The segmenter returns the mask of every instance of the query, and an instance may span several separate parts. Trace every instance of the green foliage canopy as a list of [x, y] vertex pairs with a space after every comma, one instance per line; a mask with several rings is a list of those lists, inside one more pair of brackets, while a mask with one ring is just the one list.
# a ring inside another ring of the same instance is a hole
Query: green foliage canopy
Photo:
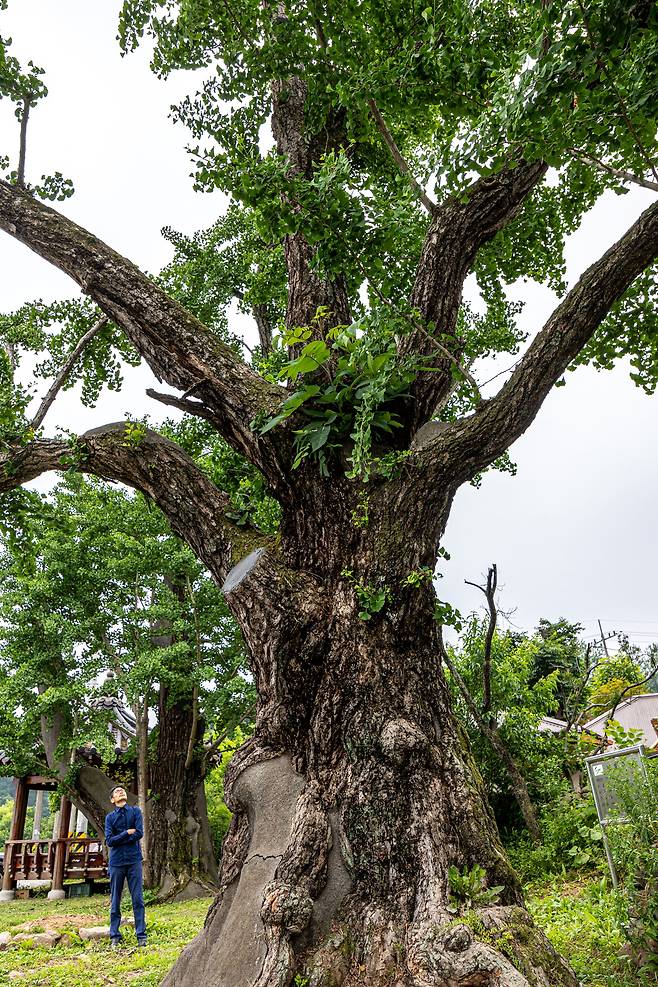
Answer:
[[[133, 51], [146, 37], [153, 43], [152, 67], [160, 77], [181, 69], [207, 69], [202, 92], [181, 102], [173, 115], [189, 128], [198, 189], [221, 189], [231, 200], [227, 214], [209, 229], [189, 238], [165, 229], [176, 256], [159, 277], [163, 286], [211, 329], [243, 352], [228, 323], [232, 303], [254, 316], [275, 344], [258, 347], [251, 362], [268, 379], [294, 379], [295, 391], [273, 423], [297, 415], [296, 458], [314, 457], [324, 472], [338, 467], [367, 480], [370, 445], [381, 440], [395, 448], [399, 409], [408, 382], [433, 368], [427, 357], [395, 366], [393, 343], [420, 323], [408, 303], [427, 226], [416, 186], [427, 187], [438, 204], [463, 193], [473, 180], [522, 161], [544, 160], [552, 167], [548, 180], [534, 189], [520, 214], [479, 251], [473, 266], [482, 304], [461, 303], [454, 393], [439, 413], [446, 421], [465, 413], [481, 400], [465, 370], [487, 355], [516, 354], [526, 337], [517, 323], [520, 307], [509, 290], [519, 279], [532, 279], [565, 293], [564, 241], [607, 188], [623, 194], [630, 180], [657, 183], [658, 17], [654, 3], [612, 1], [508, 4], [497, 0], [437, 0], [432, 5], [354, 1], [275, 4], [246, 0], [238, 10], [220, 0], [124, 0], [118, 29], [123, 52]], [[282, 328], [287, 290], [283, 240], [300, 231], [312, 250], [311, 265], [320, 278], [344, 277], [355, 323], [338, 336], [350, 346], [337, 345], [343, 376], [323, 387], [321, 369], [331, 352], [286, 362], [287, 331]], [[633, 378], [650, 393], [658, 380], [655, 267], [639, 276], [575, 361], [608, 367], [630, 355]], [[3, 340], [17, 335], [19, 346], [46, 354], [38, 363], [44, 372], [59, 366], [93, 313], [75, 303], [66, 311], [35, 303], [0, 324]], [[312, 137], [313, 169], [301, 170], [271, 146], [263, 131], [272, 113], [272, 81], [302, 72], [306, 91], [307, 128]], [[96, 401], [101, 385], [119, 386], [119, 361], [135, 359], [118, 329], [108, 325], [68, 382], [83, 378], [83, 400]], [[40, 68], [20, 68], [6, 38], [0, 45], [0, 93], [20, 106], [46, 95]], [[419, 327], [454, 354], [455, 339], [430, 322]], [[386, 144], [374, 106], [410, 171], [404, 174]], [[25, 397], [16, 383], [4, 382], [12, 407], [25, 407]], [[29, 425], [15, 416], [5, 429], [12, 439]], [[35, 339], [32, 326], [45, 320], [57, 330]], [[347, 444], [355, 450], [347, 467], [335, 452]]]
[[253, 687], [241, 672], [246, 662], [241, 638], [219, 591], [189, 550], [170, 533], [160, 511], [150, 508], [142, 494], [130, 495], [111, 485], [72, 474], [39, 504], [41, 510], [31, 518], [29, 551], [24, 542], [13, 551], [6, 546], [0, 558], [0, 747], [11, 757], [13, 771], [21, 773], [44, 761], [40, 743], [40, 717], [64, 716], [59, 750], [62, 754], [91, 742], [104, 758], [115, 759], [108, 736], [108, 713], [95, 707], [94, 698], [113, 695], [132, 707], [139, 702], [157, 710], [159, 690], [165, 688], [168, 702], [190, 697], [195, 685], [199, 692], [200, 711], [210, 731], [221, 731], [242, 716], [253, 703]]

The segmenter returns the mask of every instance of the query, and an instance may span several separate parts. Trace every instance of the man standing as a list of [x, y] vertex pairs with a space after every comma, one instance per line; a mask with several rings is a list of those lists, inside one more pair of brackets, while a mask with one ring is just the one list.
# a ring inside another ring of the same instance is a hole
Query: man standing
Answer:
[[105, 841], [110, 850], [109, 870], [111, 891], [110, 936], [112, 945], [119, 946], [122, 940], [120, 929], [121, 915], [121, 898], [125, 880], [127, 880], [132, 902], [138, 946], [146, 946], [145, 911], [142, 890], [142, 858], [140, 842], [143, 836], [143, 821], [141, 812], [138, 807], [127, 805], [127, 791], [121, 786], [115, 786], [110, 793], [110, 799], [116, 808], [105, 817]]

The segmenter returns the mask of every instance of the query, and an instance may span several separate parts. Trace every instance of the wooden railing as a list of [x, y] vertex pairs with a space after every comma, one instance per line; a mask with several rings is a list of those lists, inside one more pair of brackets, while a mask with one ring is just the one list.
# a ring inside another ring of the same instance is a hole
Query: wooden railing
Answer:
[[51, 840], [10, 840], [5, 844], [4, 871], [14, 880], [52, 880], [53, 870], [55, 851], [55, 842]]
[[65, 849], [64, 866], [64, 879], [73, 878], [95, 878], [108, 876], [107, 862], [103, 844], [96, 839], [77, 837], [70, 837], [62, 840], [11, 840], [6, 843], [5, 849], [4, 870], [12, 880], [52, 880], [54, 875], [55, 857], [58, 844], [64, 844]]
[[103, 843], [96, 839], [73, 837], [66, 840], [67, 847], [64, 868], [64, 878], [95, 878], [107, 876], [108, 872], [106, 853]]

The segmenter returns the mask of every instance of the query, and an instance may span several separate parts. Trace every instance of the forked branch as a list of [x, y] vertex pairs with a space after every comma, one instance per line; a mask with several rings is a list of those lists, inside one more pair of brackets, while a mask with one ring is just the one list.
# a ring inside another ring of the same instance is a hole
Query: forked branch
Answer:
[[455, 335], [464, 282], [471, 269], [478, 250], [517, 216], [528, 196], [544, 177], [547, 168], [543, 162], [520, 163], [515, 167], [510, 167], [476, 182], [466, 193], [466, 201], [451, 198], [435, 210], [424, 244], [410, 301], [411, 307], [419, 312], [424, 323], [433, 323], [432, 334], [418, 329], [402, 338], [400, 345], [401, 356], [416, 354], [436, 358], [432, 364], [438, 372], [420, 374], [413, 387], [414, 405], [412, 433], [427, 421], [452, 385], [451, 361], [444, 358], [433, 343], [440, 342], [444, 349], [454, 350], [454, 359], [461, 364], [460, 343]]
[[633, 282], [658, 256], [658, 201], [647, 208], [621, 239], [587, 270], [553, 313], [518, 364], [512, 375], [494, 398], [481, 404], [474, 414], [455, 423], [440, 434], [417, 455], [425, 461], [418, 466], [448, 474], [455, 488], [491, 464], [530, 426], [549, 392]]
[[490, 716], [492, 704], [491, 681], [491, 655], [493, 639], [497, 622], [497, 610], [495, 600], [495, 594], [497, 587], [497, 567], [495, 563], [488, 570], [486, 587], [466, 580], [465, 583], [478, 589], [485, 595], [489, 611], [489, 615], [483, 655], [483, 699], [482, 714], [486, 717]]
[[630, 172], [616, 168], [589, 153], [582, 152], [575, 148], [570, 148], [569, 153], [583, 162], [609, 174], [624, 183], [628, 183], [636, 185], [658, 193], [658, 181], [652, 181]]
[[417, 197], [429, 214], [433, 215], [436, 209], [436, 205], [427, 194], [412, 173], [393, 136], [389, 130], [375, 100], [369, 99], [368, 104], [376, 125], [396, 164], [401, 174], [407, 178]]
[[103, 317], [85, 334], [81, 338], [69, 355], [50, 387], [29, 427], [32, 432], [36, 432], [40, 427], [60, 390], [64, 385], [70, 373], [78, 359], [91, 341], [108, 323], [108, 319]]
[[0, 227], [75, 280], [109, 318], [120, 326], [159, 379], [183, 391], [202, 381], [202, 402], [211, 411], [213, 424], [226, 439], [267, 473], [277, 460], [275, 445], [280, 435], [259, 437], [250, 429], [250, 422], [260, 413], [271, 414], [281, 401], [280, 389], [266, 381], [240, 360], [231, 347], [220, 340], [133, 264], [90, 233], [13, 185], [0, 181]]

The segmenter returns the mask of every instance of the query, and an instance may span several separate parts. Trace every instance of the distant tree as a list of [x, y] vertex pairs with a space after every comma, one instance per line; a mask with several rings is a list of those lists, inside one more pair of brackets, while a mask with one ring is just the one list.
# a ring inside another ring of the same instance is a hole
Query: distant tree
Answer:
[[598, 663], [591, 676], [587, 702], [592, 708], [592, 717], [618, 703], [622, 695], [627, 698], [648, 691], [642, 682], [646, 677], [646, 673], [637, 657], [623, 652], [619, 652], [602, 658]]
[[101, 832], [110, 780], [85, 760], [84, 751], [91, 744], [103, 763], [122, 771], [122, 761], [110, 742], [108, 700], [114, 698], [134, 712], [138, 733], [127, 755], [137, 766], [138, 788], [147, 823], [145, 835], [148, 881], [164, 895], [189, 894], [194, 886], [204, 890], [217, 882], [204, 794], [204, 778], [211, 763], [204, 738], [222, 735], [245, 714], [253, 702], [251, 685], [240, 673], [245, 660], [241, 638], [220, 594], [188, 549], [170, 534], [161, 513], [150, 508], [141, 494], [130, 495], [97, 481], [86, 481], [74, 473], [46, 499], [35, 502], [28, 537], [0, 556], [0, 745], [10, 756], [13, 769], [22, 774], [42, 758], [59, 779], [72, 786], [73, 798]]
[[218, 751], [219, 757], [215, 767], [207, 774], [205, 787], [208, 804], [208, 812], [210, 828], [213, 839], [216, 856], [220, 858], [223, 841], [228, 831], [232, 815], [225, 803], [224, 796], [224, 777], [230, 761], [240, 746], [246, 740], [245, 733], [238, 726], [234, 732], [223, 741]]
[[[581, 638], [583, 627], [577, 623], [572, 623], [562, 618], [554, 622], [541, 618], [536, 630], [536, 639], [538, 646], [531, 679], [538, 681], [553, 673], [557, 673], [554, 705], [549, 712], [553, 715], [567, 720], [580, 683], [587, 679], [590, 666], [595, 660]], [[587, 694], [585, 688], [579, 700], [584, 707]]]
[[[0, 853], [4, 852], [4, 846], [10, 835], [14, 806], [14, 800], [12, 798], [0, 803]], [[45, 839], [51, 837], [54, 818], [54, 814], [49, 812], [47, 805], [45, 805], [40, 830], [40, 836]], [[26, 838], [30, 838], [32, 832], [34, 820], [34, 806], [29, 806], [27, 810], [26, 817], [25, 830]]]
[[458, 644], [444, 650], [444, 660], [449, 670], [456, 711], [468, 734], [475, 759], [487, 785], [490, 798], [504, 819], [503, 804], [512, 796], [517, 804], [524, 822], [533, 840], [539, 843], [541, 836], [536, 803], [547, 801], [560, 787], [561, 763], [552, 737], [538, 731], [539, 720], [553, 707], [559, 672], [555, 669], [544, 678], [533, 681], [541, 640], [496, 631], [496, 571], [494, 566], [489, 572], [486, 588], [480, 587], [487, 597], [489, 616], [482, 619], [473, 615], [465, 625]]

